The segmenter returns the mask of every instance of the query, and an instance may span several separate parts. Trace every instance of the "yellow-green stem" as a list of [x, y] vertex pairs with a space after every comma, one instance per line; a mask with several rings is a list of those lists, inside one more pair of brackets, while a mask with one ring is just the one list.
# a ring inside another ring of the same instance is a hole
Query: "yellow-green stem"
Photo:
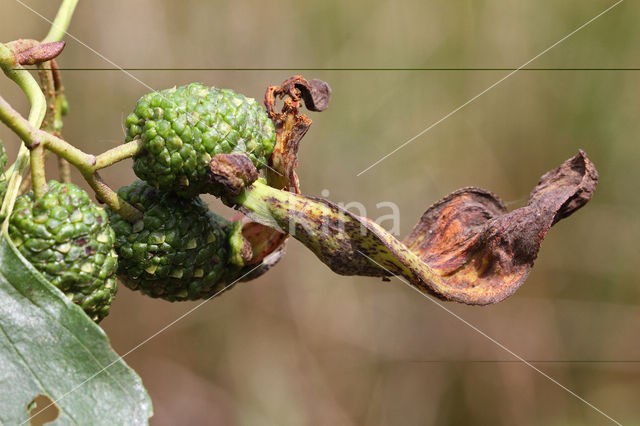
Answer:
[[68, 161], [61, 157], [57, 157], [58, 172], [60, 181], [64, 183], [71, 183], [71, 171], [70, 166]]
[[[40, 127], [43, 130], [51, 133], [55, 133], [54, 123], [56, 99], [55, 87], [52, 72], [50, 68], [50, 61], [45, 63], [37, 64], [38, 74], [41, 86], [41, 90], [44, 95], [47, 106], [44, 119]], [[45, 168], [45, 152], [43, 144], [40, 144], [31, 150], [30, 156], [31, 170], [31, 183], [33, 188], [35, 199], [40, 199], [47, 192], [47, 186]]]
[[133, 223], [140, 219], [143, 217], [143, 213], [124, 200], [104, 182], [97, 171], [90, 174], [83, 174], [84, 177], [96, 194], [96, 197], [102, 202], [108, 205], [111, 209], [115, 211], [126, 220]]
[[[22, 88], [30, 103], [30, 110], [27, 124], [30, 124], [37, 129], [41, 126], [46, 110], [46, 101], [42, 92], [31, 75], [18, 64], [11, 50], [0, 42], [0, 66], [5, 74]], [[8, 217], [12, 212], [23, 175], [29, 161], [29, 151], [23, 141], [19, 150], [17, 158], [13, 166], [13, 172], [9, 180], [8, 187], [0, 209], [0, 213]], [[79, 0], [63, 0], [49, 32], [43, 42], [49, 42], [61, 40], [67, 29], [76, 6]], [[5, 220], [1, 233], [7, 230], [9, 220]]]
[[[63, 124], [62, 117], [66, 105], [59, 73], [57, 70], [56, 61], [52, 60], [38, 65], [38, 74], [44, 95], [47, 102], [47, 109], [44, 121], [41, 129], [61, 138]], [[58, 157], [58, 169], [60, 181], [64, 183], [71, 183], [69, 163], [61, 157]], [[57, 74], [57, 82], [54, 72]], [[34, 191], [37, 195], [35, 188]]]
[[32, 179], [30, 173], [29, 173], [25, 175], [24, 179], [23, 179], [18, 192], [18, 196], [25, 194], [29, 189], [31, 187], [31, 183]]
[[98, 170], [109, 166], [124, 159], [132, 157], [142, 150], [142, 140], [138, 139], [132, 140], [134, 141], [119, 145], [97, 156], [95, 162], [94, 168]]
[[[31, 106], [27, 123], [35, 127], [39, 128], [44, 118], [46, 110], [46, 101], [40, 87], [30, 73], [23, 68], [17, 63], [13, 54], [4, 44], [0, 44], [0, 66], [5, 74], [11, 79], [18, 84], [28, 98]], [[13, 172], [9, 180], [7, 191], [0, 209], [0, 213], [8, 217], [11, 213], [19, 190], [23, 175], [29, 161], [29, 151], [23, 142], [22, 143], [15, 163]], [[5, 221], [4, 230], [9, 222]]]
[[139, 150], [141, 145], [136, 140], [115, 148], [101, 155], [99, 165], [96, 156], [85, 153], [57, 136], [35, 128], [16, 111], [0, 96], [0, 120], [25, 141], [25, 145], [35, 150], [42, 147], [51, 151], [68, 161], [78, 169], [96, 193], [97, 198], [104, 202], [115, 211], [119, 212], [125, 219], [134, 221], [141, 217], [141, 212], [123, 200], [110, 188], [103, 182], [97, 173], [98, 169], [105, 167], [132, 156]]
[[31, 149], [30, 155], [32, 188], [33, 188], [34, 196], [36, 200], [41, 199], [47, 191], [47, 184], [45, 172], [45, 153], [43, 144]]
[[78, 1], [79, 0], [63, 0], [61, 5], [46, 37], [42, 41], [43, 43], [59, 41], [62, 39], [68, 27]]

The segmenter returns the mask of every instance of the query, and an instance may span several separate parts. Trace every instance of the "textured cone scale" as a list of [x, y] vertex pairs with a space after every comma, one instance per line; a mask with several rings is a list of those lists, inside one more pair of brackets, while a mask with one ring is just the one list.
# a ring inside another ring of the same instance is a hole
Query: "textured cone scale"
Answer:
[[139, 99], [133, 112], [126, 118], [127, 142], [139, 137], [143, 143], [143, 151], [134, 158], [134, 170], [137, 176], [157, 188], [188, 197], [203, 193], [210, 193], [217, 195], [220, 189], [208, 179], [208, 165], [215, 154], [238, 152], [247, 155], [258, 169], [265, 167], [275, 144], [275, 129], [265, 110], [254, 100], [227, 89], [211, 88], [197, 82], [188, 85], [147, 94]]
[[127, 287], [140, 291], [147, 295], [172, 301], [201, 299], [213, 295], [223, 287], [225, 274], [231, 268], [228, 264], [230, 256], [229, 234], [234, 226], [223, 218], [211, 212], [203, 201], [198, 197], [187, 199], [157, 189], [142, 181], [138, 181], [119, 190], [118, 195], [145, 213], [143, 218], [134, 223], [130, 223], [116, 213], [110, 212], [111, 222], [116, 234], [116, 249], [120, 257], [118, 276]]
[[72, 301], [81, 306], [94, 321], [99, 321], [107, 315], [117, 289], [116, 285], [117, 255], [114, 250], [115, 234], [109, 223], [106, 212], [92, 202], [88, 194], [73, 184], [65, 184], [50, 180], [48, 184], [48, 191], [40, 200], [34, 201], [34, 194], [30, 192], [18, 198], [9, 225], [9, 235], [22, 255], [54, 285], [66, 294]]

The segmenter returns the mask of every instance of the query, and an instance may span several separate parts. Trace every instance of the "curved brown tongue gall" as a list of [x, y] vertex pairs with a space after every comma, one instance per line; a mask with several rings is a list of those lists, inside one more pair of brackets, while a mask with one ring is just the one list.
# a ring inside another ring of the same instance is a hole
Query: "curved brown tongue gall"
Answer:
[[508, 212], [501, 200], [490, 192], [477, 188], [464, 188], [449, 195], [429, 208], [407, 238], [402, 242], [368, 219], [357, 216], [326, 200], [278, 190], [257, 182], [235, 200], [239, 208], [253, 220], [289, 233], [304, 244], [324, 263], [338, 274], [387, 277], [393, 275], [403, 275], [410, 284], [425, 292], [441, 298], [469, 304], [482, 305], [499, 302], [515, 292], [524, 281], [530, 271], [544, 237], [553, 224], [571, 214], [591, 199], [597, 183], [597, 172], [585, 153], [581, 151], [577, 155], [543, 176], [532, 192], [527, 206]]
[[[403, 242], [438, 274], [455, 295], [455, 299], [465, 303], [495, 303], [511, 295], [524, 282], [537, 256], [542, 240], [552, 225], [576, 211], [590, 200], [597, 184], [598, 175], [596, 169], [584, 152], [580, 151], [577, 155], [543, 176], [531, 193], [527, 206], [508, 212], [499, 198], [489, 192], [476, 188], [467, 188], [454, 192], [428, 209], [409, 235]], [[446, 293], [443, 298], [451, 298]]]
[[[478, 188], [464, 188], [449, 195], [429, 208], [407, 238], [401, 242], [369, 219], [357, 216], [326, 200], [301, 195], [296, 172], [298, 145], [312, 121], [299, 112], [302, 101], [309, 110], [320, 111], [326, 109], [331, 92], [327, 84], [319, 80], [306, 81], [302, 76], [293, 76], [281, 85], [268, 88], [265, 97], [265, 105], [276, 129], [277, 141], [266, 172], [268, 186], [257, 181], [236, 197], [231, 196], [229, 201], [249, 217], [243, 219], [243, 234], [253, 247], [253, 257], [248, 265], [265, 264], [256, 275], [262, 273], [275, 263], [281, 254], [288, 234], [301, 241], [324, 263], [338, 274], [386, 277], [400, 274], [422, 291], [447, 300], [479, 305], [499, 302], [515, 292], [527, 277], [537, 256], [542, 240], [553, 224], [570, 215], [590, 200], [597, 184], [598, 176], [596, 169], [583, 151], [544, 175], [531, 193], [527, 206], [508, 212], [502, 201], [492, 193]], [[219, 164], [218, 176], [231, 186], [235, 181], [226, 177], [227, 162]], [[284, 103], [281, 112], [277, 112], [275, 106], [278, 99]], [[274, 259], [263, 261], [270, 253]], [[230, 195], [235, 195], [240, 191], [230, 191]], [[250, 180], [242, 181], [244, 187]]]

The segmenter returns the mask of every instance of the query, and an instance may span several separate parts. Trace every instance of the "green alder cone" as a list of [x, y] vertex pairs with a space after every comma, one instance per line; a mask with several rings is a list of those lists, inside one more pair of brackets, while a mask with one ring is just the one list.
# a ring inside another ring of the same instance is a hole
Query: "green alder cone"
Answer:
[[83, 309], [97, 323], [108, 314], [111, 303], [117, 291], [116, 273], [118, 260], [114, 249], [115, 235], [104, 209], [93, 203], [87, 193], [73, 184], [64, 184], [53, 180], [48, 182], [48, 190], [40, 200], [34, 201], [34, 194], [30, 192], [18, 198], [9, 225], [9, 235], [22, 255], [52, 283]]
[[185, 86], [149, 93], [139, 99], [133, 112], [126, 118], [127, 142], [139, 137], [143, 143], [143, 152], [134, 157], [134, 170], [137, 176], [162, 190], [175, 192], [182, 196], [189, 197], [204, 193], [218, 194], [221, 190], [208, 179], [209, 163], [215, 154], [236, 152], [246, 154], [258, 169], [265, 167], [274, 147], [276, 137], [274, 125], [263, 108], [255, 101], [231, 90], [208, 87], [200, 83], [192, 83]]
[[236, 228], [231, 223], [210, 211], [207, 205], [198, 197], [187, 199], [159, 190], [140, 180], [119, 190], [118, 195], [145, 213], [143, 218], [132, 224], [113, 211], [109, 211], [112, 225], [116, 233], [116, 249], [119, 255], [118, 276], [126, 286], [150, 296], [173, 301], [202, 299], [211, 296], [224, 287], [227, 275], [236, 269], [230, 262], [235, 249], [231, 247], [230, 238]]
[[8, 182], [8, 177], [5, 171], [5, 168], [8, 160], [3, 145], [2, 140], [0, 140], [0, 204], [2, 201], [6, 193]]

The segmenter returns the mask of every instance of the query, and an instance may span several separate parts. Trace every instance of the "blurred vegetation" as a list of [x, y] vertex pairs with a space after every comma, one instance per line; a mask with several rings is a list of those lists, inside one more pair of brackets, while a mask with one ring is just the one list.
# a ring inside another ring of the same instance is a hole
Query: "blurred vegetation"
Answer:
[[[318, 195], [326, 188], [334, 202], [362, 201], [373, 216], [379, 201], [392, 201], [400, 205], [403, 236], [431, 203], [460, 186], [477, 185], [499, 194], [513, 209], [523, 204], [540, 175], [584, 148], [596, 165], [602, 178], [594, 199], [582, 210], [550, 231], [529, 280], [514, 296], [495, 306], [481, 308], [450, 304], [446, 306], [525, 358], [617, 420], [629, 425], [640, 421], [637, 398], [640, 393], [640, 284], [636, 267], [640, 254], [638, 118], [640, 71], [521, 71], [359, 178], [356, 174], [508, 73], [504, 71], [301, 71], [305, 77], [327, 80], [334, 90], [329, 111], [311, 114], [314, 123], [301, 147], [299, 174], [305, 194]], [[127, 362], [140, 373], [155, 403], [154, 424], [325, 425], [575, 425], [606, 424], [606, 418], [396, 280], [386, 284], [373, 279], [335, 276], [294, 240], [280, 264], [259, 280], [241, 285], [201, 307], [127, 357]], [[610, 1], [590, 0], [505, 2], [500, 0], [303, 2], [139, 1], [81, 2], [69, 32], [122, 67], [314, 67], [518, 67], [611, 5]], [[122, 122], [140, 95], [149, 91], [140, 81], [157, 90], [194, 81], [232, 89], [261, 100], [266, 86], [282, 82], [294, 71], [130, 71], [134, 78], [120, 71], [63, 71], [70, 112], [63, 129], [66, 139], [93, 153], [123, 142]], [[640, 67], [638, 56], [640, 3], [625, 2], [532, 63], [531, 67]], [[121, 354], [196, 305], [148, 299], [121, 286], [110, 316], [101, 324]], [[18, 3], [4, 3], [0, 40], [44, 36], [48, 24]], [[68, 37], [60, 66], [85, 68], [113, 66]], [[128, 162], [105, 171], [104, 178], [116, 188], [135, 178]], [[0, 92], [25, 112], [26, 101], [7, 79], [0, 79]], [[58, 2], [32, 0], [27, 4], [52, 19]], [[0, 133], [12, 159], [18, 147], [15, 138], [2, 126]], [[234, 214], [211, 198], [212, 207], [229, 217]]]

